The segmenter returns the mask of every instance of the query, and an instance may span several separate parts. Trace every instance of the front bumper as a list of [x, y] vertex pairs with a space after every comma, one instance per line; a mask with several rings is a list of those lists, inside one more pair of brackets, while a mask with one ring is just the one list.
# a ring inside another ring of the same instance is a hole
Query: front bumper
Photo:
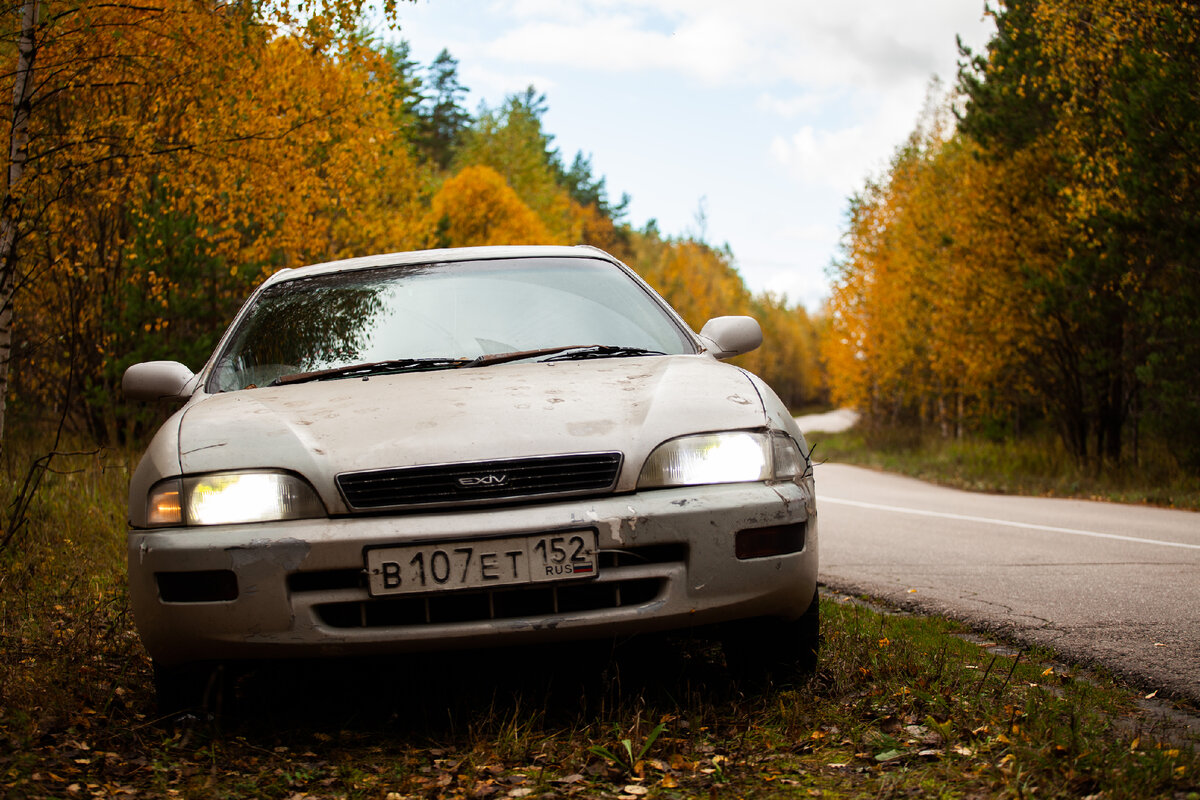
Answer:
[[[800, 484], [738, 484], [657, 490], [626, 495], [479, 510], [306, 520], [263, 524], [130, 531], [128, 546], [131, 603], [139, 633], [152, 658], [165, 665], [201, 660], [364, 655], [582, 639], [684, 628], [761, 616], [796, 618], [806, 610], [816, 588], [818, 553], [815, 503], [810, 480]], [[596, 528], [601, 556], [599, 575], [585, 582], [395, 598], [371, 598], [365, 585], [364, 550], [369, 547], [414, 542], [453, 542], [581, 528]], [[803, 526], [803, 547], [794, 553], [739, 560], [734, 551], [736, 532], [778, 526]]]

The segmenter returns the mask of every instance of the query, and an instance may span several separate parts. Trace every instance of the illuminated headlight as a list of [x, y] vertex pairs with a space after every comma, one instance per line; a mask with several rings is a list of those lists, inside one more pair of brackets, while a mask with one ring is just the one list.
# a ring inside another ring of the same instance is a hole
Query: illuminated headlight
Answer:
[[238, 472], [171, 479], [159, 483], [151, 490], [148, 502], [148, 524], [153, 527], [189, 525], [213, 525], [248, 523], [319, 517], [325, 515], [325, 509], [312, 487], [302, 479], [291, 474], [275, 472]]
[[639, 488], [647, 488], [792, 479], [804, 475], [807, 463], [797, 444], [790, 436], [779, 432], [723, 432], [682, 437], [664, 443], [653, 451], [644, 465], [639, 478]]

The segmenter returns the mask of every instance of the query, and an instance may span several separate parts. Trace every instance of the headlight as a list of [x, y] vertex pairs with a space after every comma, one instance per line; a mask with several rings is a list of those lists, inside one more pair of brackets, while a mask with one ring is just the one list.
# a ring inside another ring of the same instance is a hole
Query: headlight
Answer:
[[310, 485], [297, 476], [279, 472], [239, 472], [170, 479], [152, 487], [148, 501], [148, 524], [153, 527], [189, 525], [235, 524], [319, 517], [325, 515], [324, 506]]
[[682, 437], [664, 443], [653, 451], [644, 465], [638, 481], [639, 488], [646, 488], [793, 479], [804, 474], [807, 462], [798, 445], [790, 436], [779, 432], [723, 432]]

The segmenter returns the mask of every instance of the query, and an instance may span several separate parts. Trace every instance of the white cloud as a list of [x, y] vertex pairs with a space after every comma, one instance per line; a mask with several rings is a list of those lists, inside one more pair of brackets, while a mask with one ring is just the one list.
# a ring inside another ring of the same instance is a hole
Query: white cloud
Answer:
[[509, 71], [483, 68], [470, 64], [460, 64], [460, 81], [478, 97], [487, 98], [488, 105], [495, 106], [499, 105], [503, 98], [523, 92], [528, 86], [534, 86], [539, 93], [553, 93], [559, 82], [543, 74], [521, 69], [515, 69]]
[[765, 291], [784, 298], [792, 305], [802, 305], [811, 313], [818, 312], [829, 295], [829, 285], [824, 275], [823, 269], [794, 269], [776, 271], [769, 274], [763, 283]]
[[770, 92], [765, 92], [759, 95], [755, 104], [758, 109], [773, 115], [789, 119], [804, 115], [810, 115], [818, 113], [829, 107], [838, 95], [832, 92], [817, 92], [809, 91], [785, 98], [779, 97]]
[[803, 305], [811, 312], [818, 311], [829, 292], [825, 272], [836, 249], [842, 233], [831, 220], [819, 222], [799, 221], [774, 228], [772, 237], [754, 239], [751, 248], [745, 251], [735, 250], [738, 268], [746, 282], [756, 291], [767, 291], [786, 297], [790, 303]]
[[529, 18], [544, 20], [548, 19], [569, 22], [586, 22], [593, 11], [586, 3], [574, 3], [557, 0], [508, 0], [508, 2], [495, 3], [492, 8], [497, 14], [516, 19]]
[[730, 39], [718, 19], [704, 17], [688, 20], [671, 31], [654, 30], [645, 25], [646, 20], [630, 14], [605, 14], [583, 21], [532, 21], [501, 34], [488, 45], [486, 54], [503, 61], [567, 66], [601, 71], [626, 73], [654, 69], [681, 73], [710, 82], [726, 81], [748, 59], [747, 48]]
[[820, 130], [806, 124], [790, 137], [775, 136], [770, 146], [772, 156], [796, 179], [803, 184], [814, 184], [830, 188], [844, 197], [861, 186], [865, 178], [880, 171], [884, 165], [886, 156], [896, 144], [892, 136], [880, 133], [874, 126], [858, 124], [835, 130]]
[[831, 188], [844, 197], [861, 188], [865, 180], [879, 176], [887, 167], [896, 150], [916, 127], [931, 88], [927, 81], [923, 84], [913, 83], [884, 94], [851, 92], [844, 102], [847, 112], [843, 121], [826, 114], [808, 121], [793, 132], [776, 134], [770, 139], [769, 152], [774, 162], [784, 167], [793, 178], [804, 185], [814, 185]]
[[[516, 23], [492, 42], [488, 52], [498, 58], [620, 72], [653, 68], [671, 70], [709, 82], [739, 83], [782, 80], [797, 84], [826, 87], [844, 85], [881, 89], [912, 81], [922, 83], [934, 72], [951, 79], [955, 66], [952, 45], [944, 41], [947, 17], [973, 41], [981, 29], [982, 6], [968, 0], [926, 0], [918, 4], [881, 0], [842, 0], [836, 3], [807, 0], [747, 0], [733, 5], [726, 0], [595, 0], [567, 3], [550, 0], [519, 0], [506, 13]], [[929, 25], [931, 16], [939, 20], [939, 25]]]

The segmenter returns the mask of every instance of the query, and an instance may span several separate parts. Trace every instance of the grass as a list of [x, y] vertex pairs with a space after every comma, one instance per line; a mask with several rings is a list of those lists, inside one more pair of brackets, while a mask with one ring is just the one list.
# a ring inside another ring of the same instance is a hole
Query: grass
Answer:
[[1139, 465], [1097, 471], [1080, 467], [1052, 435], [1036, 435], [1016, 440], [993, 441], [979, 436], [957, 440], [909, 429], [887, 429], [869, 430], [858, 428], [836, 434], [815, 432], [808, 438], [816, 447], [813, 459], [873, 467], [967, 490], [1012, 494], [1082, 498], [1200, 510], [1200, 476], [1178, 466], [1165, 443], [1153, 441], [1142, 446]]
[[[129, 458], [103, 451], [60, 463], [79, 471], [48, 475], [24, 530], [0, 555], [0, 795], [9, 798], [135, 797], [140, 798], [474, 798], [897, 797], [1161, 797], [1200, 800], [1200, 762], [1195, 741], [1138, 710], [1137, 696], [1101, 678], [1086, 680], [1035, 651], [1013, 655], [972, 642], [950, 621], [878, 613], [849, 598], [829, 596], [822, 603], [824, 648], [817, 672], [790, 686], [742, 685], [728, 675], [719, 647], [687, 636], [585, 646], [435, 655], [403, 659], [266, 665], [238, 674], [222, 715], [162, 719], [154, 710], [149, 664], [132, 628], [124, 591], [123, 518]], [[11, 474], [0, 489], [14, 491]]]

